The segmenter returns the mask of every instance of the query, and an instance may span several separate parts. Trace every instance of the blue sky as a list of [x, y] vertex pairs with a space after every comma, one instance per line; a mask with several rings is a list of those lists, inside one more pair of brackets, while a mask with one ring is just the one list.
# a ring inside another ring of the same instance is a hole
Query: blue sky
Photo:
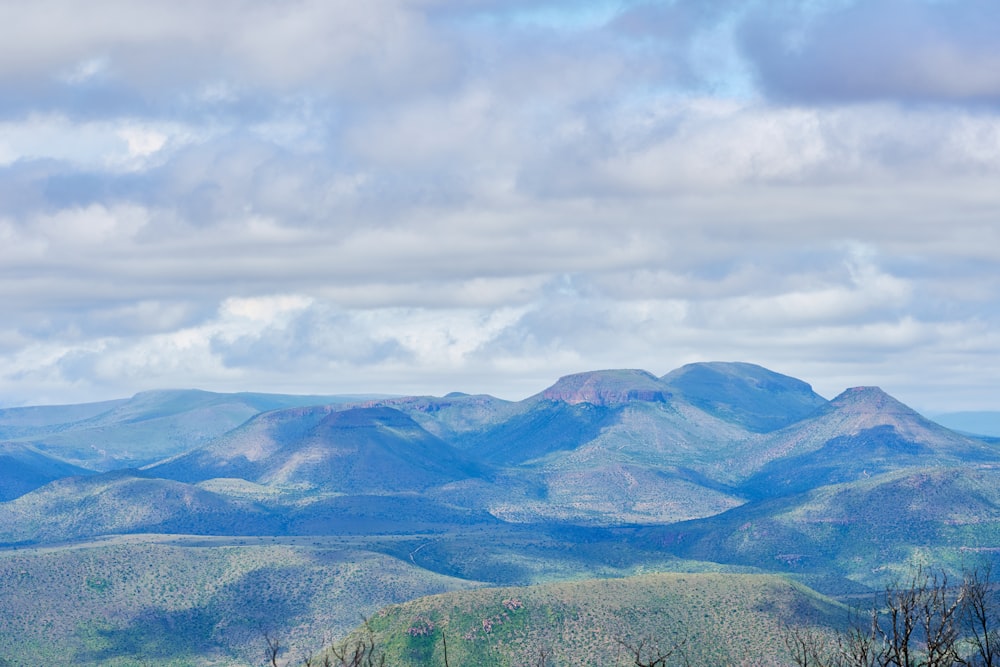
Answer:
[[270, 1], [42, 0], [0, 6], [0, 406], [87, 401], [165, 387], [324, 393], [442, 393], [458, 390], [522, 399], [567, 373], [603, 368], [644, 368], [659, 375], [694, 360], [746, 360], [804, 379], [827, 398], [852, 385], [875, 384], [922, 410], [1000, 409], [1000, 31], [1000, 5], [990, 0], [547, 2], [477, 0]]

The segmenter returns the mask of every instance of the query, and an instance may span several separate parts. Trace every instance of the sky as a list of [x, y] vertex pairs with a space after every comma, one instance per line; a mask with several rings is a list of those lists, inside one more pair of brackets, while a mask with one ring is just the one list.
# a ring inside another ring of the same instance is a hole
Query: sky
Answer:
[[1000, 4], [992, 0], [538, 0], [37, 0], [0, 0], [0, 406], [94, 401], [159, 388], [306, 393], [442, 394], [459, 390], [521, 400], [565, 374], [605, 368], [643, 368], [659, 376], [692, 361], [747, 361], [802, 379], [828, 399], [850, 386], [876, 385], [921, 411], [1000, 410], [1000, 38]]

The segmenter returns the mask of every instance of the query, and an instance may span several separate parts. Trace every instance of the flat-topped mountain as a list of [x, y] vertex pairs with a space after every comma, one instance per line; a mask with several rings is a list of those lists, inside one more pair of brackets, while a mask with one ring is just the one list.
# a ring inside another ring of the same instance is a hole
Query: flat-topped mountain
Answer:
[[635, 401], [666, 402], [670, 394], [659, 379], [647, 371], [639, 370], [606, 370], [574, 374], [562, 377], [553, 385], [534, 397], [550, 401], [558, 401], [573, 405], [581, 403], [589, 403], [596, 406], [607, 407], [618, 406]]
[[736, 423], [754, 432], [769, 432], [788, 425], [805, 417], [827, 402], [813, 391], [810, 385], [800, 380], [774, 372], [759, 366], [747, 363], [706, 362], [686, 365], [663, 376], [662, 382], [668, 389], [696, 407], [716, 417]]

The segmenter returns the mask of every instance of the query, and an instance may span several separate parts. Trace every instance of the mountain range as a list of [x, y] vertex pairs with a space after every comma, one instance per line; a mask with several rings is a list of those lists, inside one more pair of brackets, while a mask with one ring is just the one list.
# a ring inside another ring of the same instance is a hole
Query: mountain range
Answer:
[[[657, 572], [714, 572], [725, 581], [738, 573], [777, 574], [816, 590], [807, 595], [864, 596], [919, 562], [954, 569], [993, 559], [1000, 548], [1000, 446], [994, 440], [948, 429], [904, 405], [877, 387], [852, 387], [828, 401], [806, 383], [750, 363], [693, 363], [659, 377], [643, 370], [604, 370], [574, 374], [519, 402], [480, 395], [344, 397], [161, 391], [105, 403], [0, 409], [0, 574], [16, 559], [84, 558], [90, 544], [114, 544], [120, 557], [98, 578], [120, 586], [151, 545], [170, 541], [178, 549], [202, 549], [254, 573], [261, 544], [318, 554], [332, 548], [349, 550], [366, 563], [390, 559], [410, 583], [425, 578], [454, 588], [540, 584]], [[420, 586], [398, 587], [369, 572], [366, 580], [336, 581], [373, 592], [352, 594], [356, 607], [325, 615], [285, 605], [279, 593], [273, 618], [297, 647], [315, 643], [308, 633], [348, 630], [360, 613], [371, 614], [388, 602], [405, 603]], [[104, 665], [136, 653], [120, 631], [141, 621], [131, 615], [106, 617], [110, 629], [98, 639], [77, 630], [97, 623], [100, 606], [51, 637], [20, 641], [17, 632], [0, 638], [0, 653], [21, 658], [57, 644], [84, 664], [98, 642]], [[222, 630], [233, 607], [187, 595], [173, 601], [200, 618], [185, 652], [247, 664], [249, 653]], [[10, 618], [39, 618], [48, 602], [0, 591], [0, 611]], [[297, 565], [286, 571], [300, 589], [317, 570]], [[145, 609], [157, 619], [167, 612], [161, 599]], [[79, 580], [51, 585], [71, 597]], [[170, 634], [165, 620], [156, 642]], [[182, 575], [202, 581], [205, 572]]]

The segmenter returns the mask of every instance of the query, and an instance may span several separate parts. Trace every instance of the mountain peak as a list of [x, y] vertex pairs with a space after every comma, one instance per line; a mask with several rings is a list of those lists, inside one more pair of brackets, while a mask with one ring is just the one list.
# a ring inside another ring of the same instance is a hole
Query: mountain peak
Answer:
[[877, 386], [859, 386], [846, 389], [829, 403], [831, 409], [843, 412], [854, 413], [861, 413], [874, 412], [911, 415], [917, 413], [887, 393]]
[[633, 401], [666, 402], [670, 395], [659, 379], [647, 371], [636, 369], [594, 371], [574, 374], [561, 377], [556, 383], [538, 395], [541, 399], [564, 402], [570, 404], [589, 403], [602, 406], [613, 406]]

